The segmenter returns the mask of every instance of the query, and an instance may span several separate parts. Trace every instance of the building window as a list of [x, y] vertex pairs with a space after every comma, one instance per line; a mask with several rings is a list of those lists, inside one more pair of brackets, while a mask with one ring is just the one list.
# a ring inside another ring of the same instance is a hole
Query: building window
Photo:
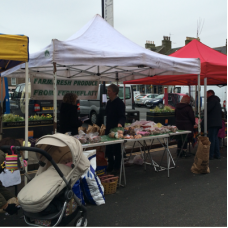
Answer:
[[11, 85], [16, 85], [16, 78], [11, 78]]
[[163, 92], [162, 86], [160, 84], [158, 87], [158, 94], [162, 94]]

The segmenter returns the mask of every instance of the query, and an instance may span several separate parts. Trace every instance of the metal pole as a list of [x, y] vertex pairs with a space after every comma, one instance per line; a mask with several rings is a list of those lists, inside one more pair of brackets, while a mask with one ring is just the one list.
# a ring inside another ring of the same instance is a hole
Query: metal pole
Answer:
[[[28, 108], [28, 104], [29, 106], [28, 101], [28, 62], [26, 62], [25, 65], [25, 147], [28, 147], [28, 110], [29, 112]], [[25, 151], [25, 160], [28, 160], [28, 151]], [[26, 186], [27, 182], [27, 178], [28, 177], [24, 176], [24, 183]], [[27, 173], [28, 169], [27, 165], [25, 168], [25, 172]]]
[[54, 134], [57, 133], [57, 89], [56, 84], [57, 86], [56, 71], [57, 71], [56, 68], [56, 64], [54, 61], [53, 66], [53, 103], [54, 105], [53, 110], [53, 114], [54, 126], [53, 124], [54, 130]]
[[3, 79], [1, 76], [1, 106], [0, 121], [0, 140], [2, 140], [2, 134], [3, 130], [2, 129], [3, 125], [2, 120], [3, 122]]
[[118, 76], [118, 72], [116, 72], [116, 77], [117, 87], [118, 85], [118, 80], [119, 82]]
[[199, 118], [198, 125], [198, 132], [200, 135], [201, 129], [201, 128], [200, 121], [201, 123], [200, 118], [201, 120], [200, 113], [200, 88], [201, 90], [200, 85], [200, 75], [198, 75], [198, 120]]
[[102, 10], [102, 18], [104, 18], [104, 0], [101, 0]]
[[207, 136], [207, 78], [204, 78], [204, 136]]
[[125, 88], [125, 83], [124, 85], [124, 103], [126, 106], [126, 100], [125, 95], [126, 97]]
[[197, 86], [195, 86], [195, 108], [194, 113], [195, 117], [196, 115], [197, 111], [196, 113], [197, 108], [196, 104], [197, 96]]

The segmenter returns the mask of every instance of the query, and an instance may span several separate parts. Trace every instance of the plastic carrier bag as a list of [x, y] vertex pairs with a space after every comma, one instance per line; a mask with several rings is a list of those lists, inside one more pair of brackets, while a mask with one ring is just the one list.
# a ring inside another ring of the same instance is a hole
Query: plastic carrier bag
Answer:
[[85, 201], [91, 204], [96, 205], [100, 205], [105, 204], [104, 192], [104, 188], [100, 181], [100, 180], [96, 174], [95, 169], [96, 171], [96, 150], [91, 150], [89, 151], [83, 151], [84, 155], [86, 155], [90, 162], [90, 166], [88, 170], [81, 176], [81, 187], [83, 191]]
[[80, 184], [80, 180], [78, 180], [74, 185], [72, 189], [74, 193], [79, 199], [82, 204], [85, 205], [84, 199]]

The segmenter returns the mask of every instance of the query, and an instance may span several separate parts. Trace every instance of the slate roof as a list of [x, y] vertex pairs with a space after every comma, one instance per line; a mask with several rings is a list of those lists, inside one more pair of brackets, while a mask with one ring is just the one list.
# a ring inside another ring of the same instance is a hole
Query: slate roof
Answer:
[[227, 47], [226, 46], [223, 46], [214, 48], [213, 49], [218, 51], [224, 54], [227, 54]]

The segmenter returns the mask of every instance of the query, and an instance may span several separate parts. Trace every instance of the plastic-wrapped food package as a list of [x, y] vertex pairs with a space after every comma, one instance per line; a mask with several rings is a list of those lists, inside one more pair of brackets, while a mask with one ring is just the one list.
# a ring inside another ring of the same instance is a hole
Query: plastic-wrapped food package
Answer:
[[156, 123], [152, 121], [143, 125], [141, 126], [146, 129], [149, 128], [153, 127], [157, 124]]
[[136, 134], [141, 134], [139, 132], [143, 130], [143, 128], [135, 128], [134, 131]]
[[147, 121], [143, 120], [141, 121], [137, 121], [128, 126], [128, 127], [139, 126], [144, 125], [148, 123], [150, 123], [150, 121]]
[[131, 139], [131, 136], [130, 135], [126, 135], [125, 134], [124, 139]]
[[85, 136], [86, 134], [84, 131], [80, 130], [79, 131], [79, 135], [81, 135]]
[[149, 132], [145, 131], [140, 131], [137, 133], [143, 136], [149, 136], [151, 134]]
[[94, 133], [90, 133], [88, 139], [89, 137], [89, 143], [99, 143], [101, 141], [101, 137], [97, 135], [100, 133], [96, 132]]
[[87, 144], [88, 142], [88, 138], [84, 136], [82, 136], [77, 139], [83, 144]]
[[171, 126], [171, 129], [170, 130], [175, 133], [178, 129], [176, 126]]

